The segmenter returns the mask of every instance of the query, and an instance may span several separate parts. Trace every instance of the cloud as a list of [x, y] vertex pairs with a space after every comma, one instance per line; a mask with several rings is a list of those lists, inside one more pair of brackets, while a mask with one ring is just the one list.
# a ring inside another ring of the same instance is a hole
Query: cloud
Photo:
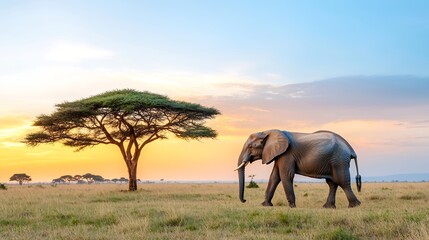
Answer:
[[429, 78], [420, 78], [409, 76], [370, 76], [337, 78], [307, 83], [280, 85], [260, 84], [250, 77], [226, 73], [205, 74], [189, 72], [165, 71], [112, 70], [102, 69], [90, 70], [77, 67], [50, 67], [42, 68], [35, 72], [19, 75], [9, 79], [13, 86], [0, 96], [5, 101], [13, 101], [14, 105], [0, 107], [0, 112], [11, 113], [19, 109], [35, 115], [52, 110], [53, 105], [62, 101], [78, 99], [112, 89], [131, 88], [165, 94], [175, 99], [197, 102], [207, 106], [212, 106], [220, 109], [223, 115], [229, 119], [241, 119], [241, 121], [216, 122], [218, 128], [228, 129], [228, 134], [241, 134], [246, 131], [261, 130], [272, 128], [286, 128], [307, 129], [332, 122], [354, 120], [393, 120], [396, 124], [415, 123], [402, 126], [425, 128], [429, 110]]
[[114, 57], [114, 52], [98, 47], [85, 44], [80, 44], [65, 42], [55, 42], [53, 46], [49, 51], [45, 57], [49, 60], [64, 62], [78, 62], [84, 60], [93, 60], [108, 59]]
[[0, 147], [3, 148], [21, 147], [23, 147], [25, 144], [18, 142], [12, 141], [14, 142], [8, 141], [3, 141], [1, 142], [0, 143]]
[[241, 107], [241, 109], [246, 110], [252, 111], [259, 112], [269, 113], [270, 111], [271, 110], [264, 109], [253, 107], [248, 106], [245, 106]]
[[[390, 119], [395, 120], [400, 119], [410, 121], [427, 120], [429, 109], [429, 78], [420, 78], [409, 76], [397, 76], [363, 77], [349, 77], [325, 80], [307, 83], [282, 85], [283, 86], [253, 85], [251, 89], [247, 89], [246, 98], [232, 96], [220, 99], [216, 97], [208, 97], [207, 101], [216, 102], [228, 111], [237, 111], [237, 107], [245, 106], [260, 109], [268, 109], [272, 115], [282, 116], [290, 120], [302, 120], [312, 122], [326, 122], [351, 119]], [[426, 125], [427, 122], [420, 122], [420, 125]], [[248, 112], [243, 114], [253, 114]]]
[[6, 117], [1, 117], [0, 120], [0, 137], [12, 134], [15, 132], [21, 132], [31, 128], [31, 121], [28, 117], [20, 116], [8, 116]]
[[[5, 125], [0, 125], [0, 148], [21, 147], [24, 145], [21, 141], [22, 140], [25, 133], [28, 132], [31, 127], [30, 122], [25, 123], [24, 125], [11, 127], [11, 125], [7, 125], [7, 121]], [[5, 121], [4, 121], [0, 123], [5, 123]]]
[[26, 126], [29, 125], [30, 122], [28, 117], [24, 116], [15, 116], [9, 115], [11, 116], [6, 116], [0, 117], [0, 130], [17, 127], [20, 127], [24, 125]]
[[258, 82], [248, 77], [229, 73], [214, 73], [208, 74], [182, 71], [162, 70], [147, 71], [128, 69], [87, 68], [81, 65], [67, 64], [48, 64], [26, 71], [13, 74], [0, 74], [0, 82], [8, 82], [8, 87], [0, 90], [0, 101], [12, 103], [0, 106], [0, 114], [5, 115], [21, 114], [32, 115], [37, 115], [43, 112], [52, 111], [55, 104], [64, 101], [69, 101], [97, 94], [114, 89], [131, 88], [139, 90], [144, 90], [167, 95], [174, 99], [184, 100], [202, 98], [209, 96], [222, 96], [246, 97], [248, 93], [253, 91]]
[[[377, 132], [371, 139], [379, 139], [379, 143], [390, 138], [401, 138], [397, 135], [393, 136], [387, 131], [397, 132], [401, 129], [409, 129], [399, 132], [407, 136], [420, 136], [429, 133], [427, 120], [429, 115], [429, 85], [429, 78], [420, 78], [409, 76], [383, 76], [379, 77], [369, 76], [349, 77], [317, 81], [308, 83], [281, 85], [277, 86], [262, 84], [247, 85], [245, 95], [219, 96], [209, 96], [192, 99], [204, 105], [214, 106], [220, 110], [226, 119], [237, 119], [241, 121], [214, 121], [212, 126], [219, 130], [220, 135], [239, 136], [245, 136], [252, 132], [275, 128], [295, 131], [310, 132], [325, 129], [348, 133], [358, 139], [364, 136], [366, 132]], [[364, 146], [369, 143], [362, 140]]]

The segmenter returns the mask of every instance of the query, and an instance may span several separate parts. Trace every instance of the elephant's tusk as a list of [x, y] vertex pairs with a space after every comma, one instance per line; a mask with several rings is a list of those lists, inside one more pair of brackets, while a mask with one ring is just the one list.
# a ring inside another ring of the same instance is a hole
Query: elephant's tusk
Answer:
[[233, 171], [236, 171], [241, 168], [246, 166], [249, 162], [243, 162]]

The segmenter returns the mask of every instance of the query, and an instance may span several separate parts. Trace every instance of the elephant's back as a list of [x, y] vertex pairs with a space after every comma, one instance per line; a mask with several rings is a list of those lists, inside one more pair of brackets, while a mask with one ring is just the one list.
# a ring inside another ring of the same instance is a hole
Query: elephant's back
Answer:
[[336, 133], [330, 131], [322, 130], [321, 130], [314, 133], [313, 134], [321, 136], [324, 138], [329, 137], [327, 138], [332, 138], [340, 148], [344, 149], [350, 156], [351, 158], [355, 158], [357, 157], [356, 153], [351, 145], [340, 135]]
[[318, 132], [310, 134], [304, 133], [293, 133], [295, 144], [299, 145], [300, 155], [328, 156], [338, 144], [335, 135], [330, 132]]
[[326, 146], [333, 146], [336, 142], [336, 134], [331, 132], [325, 131], [317, 131], [319, 132], [311, 133], [293, 133], [296, 140], [302, 144], [322, 144]]

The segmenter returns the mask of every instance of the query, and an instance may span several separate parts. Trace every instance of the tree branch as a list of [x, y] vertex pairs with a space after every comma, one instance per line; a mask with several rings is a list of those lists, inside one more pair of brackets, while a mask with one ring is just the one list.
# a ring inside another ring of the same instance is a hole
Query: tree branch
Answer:
[[[98, 122], [101, 129], [105, 135], [108, 140], [112, 143], [116, 145], [117, 145], [120, 143], [114, 139], [108, 131], [100, 119], [100, 122], [97, 117], [96, 119], [97, 121]], [[104, 119], [104, 118], [105, 117], [101, 118]]]

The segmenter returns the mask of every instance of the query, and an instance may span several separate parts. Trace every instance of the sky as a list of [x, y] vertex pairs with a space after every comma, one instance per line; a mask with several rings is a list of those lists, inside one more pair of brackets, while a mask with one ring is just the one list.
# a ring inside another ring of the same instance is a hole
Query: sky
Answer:
[[[58, 103], [80, 99], [110, 90], [128, 88], [167, 95], [173, 99], [193, 102], [219, 109], [223, 114], [206, 123], [220, 133], [216, 140], [188, 141], [173, 138], [152, 143], [145, 148], [139, 162], [138, 177], [143, 180], [213, 180], [217, 181], [236, 180], [234, 169], [243, 144], [251, 133], [271, 129], [279, 129], [297, 132], [311, 132], [323, 129], [337, 132], [349, 141], [357, 152], [361, 176], [370, 176], [429, 172], [429, 47], [428, 1], [238, 1], [22, 1], [2, 0], [0, 7], [0, 182], [6, 182], [14, 173], [26, 173], [36, 181], [47, 181], [65, 174], [83, 174], [88, 172], [110, 178], [127, 176], [126, 168], [117, 149], [112, 146], [98, 146], [81, 152], [56, 144], [32, 148], [20, 143], [25, 134], [38, 130], [31, 126], [37, 115], [52, 113]], [[272, 167], [256, 162], [248, 166], [247, 173], [256, 175], [256, 179], [268, 179]]]

